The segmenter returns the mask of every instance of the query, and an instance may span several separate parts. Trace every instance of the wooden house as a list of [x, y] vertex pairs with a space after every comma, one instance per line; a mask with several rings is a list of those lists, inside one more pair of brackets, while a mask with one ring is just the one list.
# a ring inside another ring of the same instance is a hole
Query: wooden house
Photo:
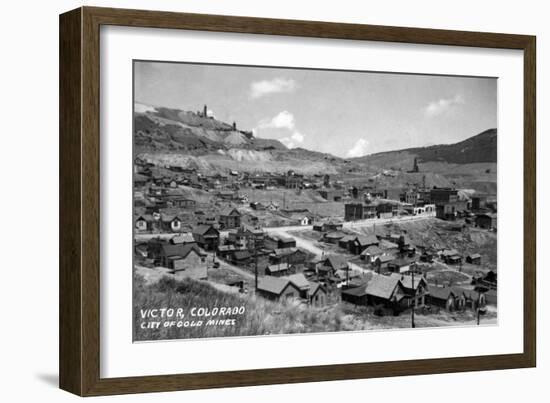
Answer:
[[201, 254], [199, 248], [194, 244], [173, 244], [164, 241], [159, 243], [159, 248], [155, 252], [154, 261], [161, 266], [166, 267], [172, 269], [174, 268], [172, 261], [183, 257], [187, 256], [191, 250], [195, 250], [200, 256]]
[[275, 250], [273, 249], [291, 248], [296, 247], [296, 242], [294, 238], [280, 235], [270, 234], [265, 237], [264, 242], [264, 248]]
[[308, 301], [312, 306], [317, 307], [321, 307], [326, 305], [328, 300], [328, 293], [325, 287], [320, 284], [321, 283], [315, 282], [309, 282], [309, 287], [307, 295]]
[[173, 244], [196, 244], [196, 242], [191, 233], [180, 233], [170, 238], [169, 242]]
[[205, 255], [200, 253], [199, 249], [196, 247], [183, 248], [186, 249], [183, 254], [170, 256], [167, 260], [168, 266], [172, 271], [176, 279], [192, 278], [198, 280], [207, 279], [207, 265]]
[[219, 218], [219, 222], [221, 229], [230, 229], [237, 228], [241, 226], [241, 213], [235, 208], [231, 209], [227, 209], [220, 213]]
[[389, 271], [389, 264], [395, 259], [393, 256], [389, 255], [383, 255], [376, 257], [374, 260], [373, 265], [377, 273], [384, 273], [388, 271]]
[[186, 208], [192, 208], [196, 207], [196, 201], [192, 199], [179, 197], [171, 200], [173, 207], [188, 209]]
[[394, 273], [405, 273], [416, 269], [416, 260], [413, 258], [403, 257], [405, 258], [400, 258], [394, 259], [388, 263], [388, 270]]
[[474, 310], [478, 308], [486, 305], [485, 294], [481, 292], [470, 289], [466, 289], [461, 287], [452, 287], [457, 299], [457, 309], [470, 309]]
[[319, 276], [334, 276], [337, 270], [342, 270], [346, 271], [349, 270], [348, 262], [343, 256], [339, 255], [328, 255], [322, 262], [317, 268]]
[[407, 295], [399, 278], [391, 276], [379, 275], [374, 275], [365, 287], [365, 296], [368, 305], [376, 306], [381, 305], [387, 308], [391, 308], [394, 312], [398, 312], [408, 306]]
[[193, 237], [197, 242], [199, 246], [206, 250], [210, 250], [212, 251], [217, 249], [219, 242], [220, 235], [218, 230], [211, 225], [199, 225], [193, 229]]
[[135, 221], [135, 226], [136, 232], [140, 233], [152, 231], [155, 228], [156, 220], [154, 220], [153, 216], [149, 214], [145, 214], [147, 215], [142, 215], [137, 217]]
[[312, 220], [310, 216], [298, 214], [292, 214], [289, 218], [296, 224], [294, 225], [306, 226], [311, 224]]
[[446, 249], [442, 251], [441, 250], [440, 256], [441, 258], [446, 264], [457, 265], [462, 263], [462, 258], [456, 250], [452, 249]]
[[467, 255], [466, 260], [466, 262], [472, 264], [476, 265], [480, 265], [481, 263], [481, 255], [478, 253], [473, 254]]
[[172, 232], [177, 232], [181, 231], [182, 227], [182, 222], [180, 218], [178, 216], [169, 214], [161, 214], [160, 223], [161, 223], [161, 227], [163, 231]]
[[375, 259], [381, 256], [385, 253], [379, 246], [375, 245], [371, 245], [363, 250], [360, 255], [361, 259], [366, 261], [366, 263], [374, 263]]
[[222, 258], [227, 259], [232, 256], [232, 255], [237, 249], [235, 245], [229, 244], [231, 245], [224, 245], [218, 246], [217, 253], [216, 251], [217, 256], [221, 257]]
[[428, 289], [428, 293], [426, 297], [426, 303], [430, 305], [439, 307], [444, 309], [448, 311], [452, 311], [456, 309], [457, 300], [452, 288], [448, 287], [439, 287], [430, 285]]
[[328, 221], [323, 224], [323, 226], [322, 230], [325, 231], [341, 231], [343, 228], [343, 223], [338, 221]]
[[310, 285], [309, 281], [306, 278], [303, 273], [296, 273], [298, 274], [294, 274], [286, 276], [300, 291], [300, 298], [302, 298], [307, 299], [308, 297]]
[[379, 241], [377, 237], [373, 235], [369, 235], [367, 236], [358, 236], [354, 237], [354, 239], [349, 242], [349, 248], [348, 248], [350, 252], [356, 255], [360, 255], [364, 250], [370, 246], [379, 246]]
[[476, 216], [475, 223], [476, 226], [481, 228], [488, 229], [496, 229], [497, 227], [497, 215], [494, 213], [486, 213], [484, 214], [479, 214]]
[[428, 293], [428, 285], [426, 279], [421, 275], [415, 275], [413, 280], [413, 275], [403, 275], [398, 273], [394, 273], [390, 276], [397, 279], [401, 282], [407, 298], [407, 305], [409, 306], [420, 307], [424, 306], [426, 301], [426, 297]]
[[337, 244], [338, 243], [340, 239], [345, 238], [346, 234], [340, 231], [333, 231], [324, 234], [322, 240], [325, 242], [333, 244]]
[[231, 262], [236, 265], [240, 266], [245, 265], [251, 262], [253, 258], [253, 254], [250, 251], [246, 250], [235, 250], [231, 256]]
[[350, 303], [355, 305], [364, 306], [368, 305], [368, 296], [366, 292], [366, 284], [362, 284], [362, 285], [355, 287], [346, 288], [342, 288], [341, 293], [341, 297], [342, 301]]
[[345, 235], [345, 236], [339, 239], [338, 241], [338, 245], [339, 247], [344, 249], [349, 250], [349, 243], [357, 236], [353, 235]]
[[269, 260], [270, 264], [277, 264], [298, 265], [302, 265], [306, 263], [307, 256], [304, 252], [299, 249], [295, 248], [282, 248], [280, 249], [274, 249], [269, 255]]
[[299, 298], [301, 290], [287, 278], [270, 276], [265, 276], [258, 279], [258, 286], [256, 292], [263, 297], [270, 300], [280, 300], [284, 298]]
[[278, 264], [274, 265], [268, 265], [265, 270], [265, 274], [271, 276], [281, 277], [290, 274], [290, 268], [288, 265], [282, 264]]

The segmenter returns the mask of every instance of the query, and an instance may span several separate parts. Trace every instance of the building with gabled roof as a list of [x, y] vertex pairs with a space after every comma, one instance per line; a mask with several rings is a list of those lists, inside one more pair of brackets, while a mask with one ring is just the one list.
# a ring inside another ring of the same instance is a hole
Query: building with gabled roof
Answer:
[[192, 233], [187, 232], [183, 232], [176, 235], [171, 238], [169, 242], [173, 244], [183, 244], [196, 243], [195, 239], [193, 237]]
[[194, 238], [197, 242], [199, 246], [206, 250], [216, 250], [218, 246], [219, 242], [220, 235], [218, 230], [211, 225], [199, 225], [194, 228], [192, 233]]
[[301, 290], [301, 292], [300, 296], [303, 298], [307, 298], [308, 294], [308, 291], [310, 287], [309, 281], [306, 278], [302, 273], [296, 273], [298, 274], [294, 274], [286, 276], [295, 286]]
[[258, 278], [257, 294], [267, 299], [274, 300], [279, 300], [283, 298], [299, 298], [300, 296], [301, 290], [287, 278], [270, 276], [266, 276]]
[[358, 255], [362, 253], [367, 247], [372, 246], [379, 246], [379, 241], [377, 237], [373, 235], [365, 235], [363, 236], [355, 236], [354, 239], [349, 242], [349, 246], [348, 248], [351, 253]]
[[229, 208], [222, 211], [219, 215], [219, 224], [222, 229], [230, 229], [237, 228], [241, 226], [241, 219], [242, 215], [238, 209], [234, 208]]
[[328, 293], [325, 287], [320, 284], [321, 283], [315, 282], [309, 282], [309, 287], [307, 296], [309, 302], [311, 306], [320, 307], [326, 305], [328, 298]]
[[388, 271], [389, 269], [389, 264], [395, 259], [393, 256], [384, 254], [375, 258], [373, 262], [373, 264], [378, 274], [383, 273]]
[[[420, 275], [404, 275], [397, 273], [392, 273], [391, 276], [392, 277], [399, 279], [408, 298], [408, 305], [411, 306], [420, 307], [424, 306], [425, 302], [425, 298], [428, 292], [428, 284], [424, 276]], [[414, 276], [414, 282], [412, 281]]]
[[379, 246], [375, 245], [371, 245], [363, 250], [360, 255], [360, 258], [368, 263], [373, 263], [376, 258], [381, 256], [385, 253]]
[[167, 258], [167, 266], [170, 268], [176, 279], [191, 278], [197, 280], [207, 279], [207, 262], [204, 254], [200, 253], [199, 248], [193, 245], [185, 249], [184, 254], [178, 255], [173, 255]]
[[430, 285], [428, 288], [428, 293], [426, 297], [426, 301], [428, 305], [437, 306], [443, 308], [449, 311], [456, 309], [456, 296], [452, 288], [448, 287], [439, 287]]
[[268, 265], [265, 270], [265, 274], [267, 275], [274, 276], [285, 276], [289, 274], [290, 270], [289, 266], [284, 264], [276, 264], [274, 265]]

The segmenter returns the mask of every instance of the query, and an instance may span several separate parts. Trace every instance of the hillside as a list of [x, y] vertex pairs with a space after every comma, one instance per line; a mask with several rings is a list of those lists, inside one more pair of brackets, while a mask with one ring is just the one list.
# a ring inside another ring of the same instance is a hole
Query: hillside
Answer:
[[355, 161], [367, 162], [377, 165], [382, 165], [395, 164], [405, 159], [412, 162], [416, 156], [421, 163], [436, 162], [442, 162], [450, 164], [497, 163], [497, 129], [489, 129], [479, 134], [457, 143], [451, 144], [434, 145], [427, 147], [421, 147], [378, 153], [355, 159]]
[[[397, 187], [423, 183], [427, 186], [457, 186], [489, 193], [496, 193], [497, 129], [491, 129], [458, 143], [413, 148], [379, 153], [351, 159], [340, 158], [328, 153], [323, 153], [302, 148], [287, 149], [280, 141], [273, 139], [255, 138], [253, 134], [201, 113], [160, 107], [149, 107], [136, 104], [134, 124], [135, 152], [148, 161], [158, 165], [168, 165], [195, 168], [205, 172], [226, 172], [230, 170], [257, 172], [285, 172], [289, 170], [308, 175], [326, 173], [349, 183], [363, 184], [367, 178], [380, 186]], [[419, 161], [419, 172], [411, 173], [415, 158]]]
[[227, 150], [235, 148], [260, 151], [265, 150], [286, 150], [285, 146], [277, 140], [254, 138], [251, 132], [236, 129], [233, 125], [218, 120], [210, 116], [204, 116], [200, 113], [175, 109], [156, 107], [144, 107], [136, 104], [136, 110], [134, 114], [134, 128], [135, 146], [137, 152], [146, 152], [150, 151], [159, 152], [172, 152], [185, 151], [193, 155], [206, 153], [219, 150]]

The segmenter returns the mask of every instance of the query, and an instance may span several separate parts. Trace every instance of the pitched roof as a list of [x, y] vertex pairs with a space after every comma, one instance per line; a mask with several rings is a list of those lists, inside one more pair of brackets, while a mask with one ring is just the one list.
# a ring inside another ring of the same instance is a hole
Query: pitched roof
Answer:
[[327, 264], [336, 270], [340, 269], [344, 269], [344, 270], [348, 269], [348, 264], [346, 260], [343, 256], [339, 255], [329, 255], [325, 260], [325, 265], [328, 265]]
[[174, 215], [162, 213], [161, 216], [161, 221], [166, 222], [171, 222], [175, 220], [181, 221], [177, 215]]
[[242, 260], [250, 258], [253, 255], [247, 250], [239, 250], [234, 252], [233, 257], [238, 260]]
[[321, 285], [320, 283], [310, 281], [309, 284], [308, 295], [311, 296], [315, 295], [315, 294], [318, 290], [322, 290], [324, 292], [326, 291]]
[[338, 240], [340, 241], [338, 242], [346, 242], [346, 243], [350, 241], [353, 241], [356, 237], [352, 235], [346, 235]]
[[390, 255], [381, 255], [383, 256], [378, 256], [376, 260], [380, 261], [380, 263], [388, 263], [393, 261], [394, 259], [394, 257]]
[[274, 256], [281, 257], [285, 256], [290, 255], [297, 252], [299, 250], [296, 248], [290, 247], [288, 248], [278, 248], [273, 250], [271, 254]]
[[282, 277], [265, 276], [258, 279], [258, 290], [266, 291], [273, 294], [280, 295], [285, 288], [290, 284], [290, 280], [286, 278]]
[[[412, 278], [413, 276], [408, 275], [404, 275], [397, 273], [392, 273], [391, 276], [401, 281], [402, 285], [406, 288], [411, 289], [413, 289], [413, 285]], [[423, 276], [419, 275], [415, 276], [414, 277], [414, 289], [418, 288], [418, 287], [423, 281], [426, 285], [426, 281]]]
[[416, 261], [415, 258], [410, 258], [402, 257], [404, 258], [399, 258], [395, 259], [391, 262], [393, 266], [394, 265], [395, 265], [399, 267], [403, 267], [411, 264], [415, 262]]
[[400, 281], [399, 279], [392, 276], [374, 275], [367, 285], [365, 290], [366, 294], [386, 299], [390, 299], [394, 292]]
[[362, 255], [381, 255], [384, 253], [382, 249], [379, 247], [375, 245], [370, 245], [372, 246], [368, 246], [361, 254]]
[[377, 237], [373, 235], [368, 235], [366, 236], [359, 236], [355, 237], [355, 240], [358, 244], [363, 246], [376, 245], [380, 242], [379, 241]]
[[463, 287], [452, 287], [453, 291], [458, 295], [462, 294], [467, 298], [471, 299], [476, 300], [479, 298], [480, 294], [479, 292], [474, 290], [462, 288]]
[[192, 251], [193, 251], [202, 256], [201, 252], [195, 244], [173, 244], [165, 242], [161, 244], [162, 254], [168, 257], [175, 256], [179, 256], [184, 258]]
[[379, 244], [379, 246], [384, 248], [387, 249], [394, 249], [398, 248], [398, 245], [392, 242], [385, 239], [382, 239]]
[[177, 235], [176, 235], [169, 240], [173, 244], [191, 243], [195, 242], [195, 241], [191, 233], [181, 233]]
[[347, 235], [342, 232], [338, 231], [333, 231], [335, 232], [330, 232], [325, 234], [324, 237], [327, 238], [336, 239], [340, 239]]
[[475, 253], [468, 256], [468, 257], [472, 259], [481, 258], [481, 255], [479, 253]]
[[309, 283], [305, 276], [301, 273], [297, 273], [299, 274], [295, 274], [287, 276], [287, 277], [292, 283], [298, 287], [298, 288], [303, 289], [309, 288]]
[[454, 298], [455, 294], [453, 291], [450, 287], [442, 287], [430, 286], [429, 289], [429, 295], [434, 298], [446, 300], [452, 295]]
[[242, 215], [238, 209], [234, 208], [227, 208], [220, 213], [220, 216], [228, 216], [232, 215], [236, 216], [240, 216]]
[[285, 265], [268, 265], [267, 269], [272, 273], [280, 272], [289, 270], [287, 266]]
[[210, 230], [213, 229], [216, 231], [215, 228], [210, 225], [197, 225], [193, 230], [193, 234], [204, 235]]
[[244, 232], [249, 232], [255, 235], [263, 235], [264, 232], [263, 231], [261, 228], [257, 228], [253, 226], [245, 224], [244, 224], [238, 229]]
[[141, 215], [137, 217], [136, 216], [136, 221], [143, 220], [145, 220], [147, 222], [151, 222], [155, 221], [155, 220], [153, 216], [149, 214], [144, 214], [146, 215]]
[[368, 285], [360, 285], [362, 286], [342, 290], [342, 294], [345, 294], [353, 296], [360, 297], [367, 295], [366, 289]]
[[457, 251], [453, 249], [446, 249], [441, 252], [441, 255], [446, 256], [454, 256], [459, 254], [458, 251]]

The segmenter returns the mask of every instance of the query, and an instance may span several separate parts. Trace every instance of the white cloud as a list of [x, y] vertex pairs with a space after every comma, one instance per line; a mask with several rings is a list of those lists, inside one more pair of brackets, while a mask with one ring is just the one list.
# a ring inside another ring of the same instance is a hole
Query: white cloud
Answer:
[[135, 103], [134, 106], [134, 110], [137, 114], [138, 113], [155, 112], [155, 108], [149, 105], [139, 103]]
[[295, 126], [295, 120], [293, 114], [287, 111], [282, 111], [271, 119], [264, 119], [259, 123], [258, 128], [261, 129], [267, 129], [271, 128], [276, 129], [284, 129], [293, 130]]
[[288, 148], [293, 148], [297, 147], [301, 144], [302, 144], [305, 138], [304, 135], [297, 131], [295, 131], [289, 136], [281, 138], [278, 140], [282, 143]]
[[437, 116], [442, 114], [446, 112], [459, 105], [464, 104], [464, 100], [461, 95], [457, 95], [452, 98], [443, 99], [443, 98], [436, 101], [431, 102], [426, 106], [425, 111], [426, 116], [431, 117]]
[[295, 119], [293, 114], [285, 110], [279, 113], [270, 119], [264, 119], [260, 121], [257, 127], [253, 129], [254, 136], [262, 137], [263, 134], [268, 138], [273, 138], [277, 139], [287, 147], [290, 148], [295, 148], [304, 142], [305, 136], [296, 129]]
[[352, 158], [356, 157], [360, 157], [366, 155], [369, 143], [368, 141], [362, 138], [361, 138], [356, 141], [356, 142], [354, 146], [350, 149], [348, 151], [346, 155], [348, 157]]
[[250, 97], [254, 99], [259, 98], [263, 96], [276, 93], [291, 92], [295, 90], [296, 86], [295, 81], [291, 79], [279, 78], [275, 78], [271, 80], [264, 80], [251, 83], [250, 92]]

